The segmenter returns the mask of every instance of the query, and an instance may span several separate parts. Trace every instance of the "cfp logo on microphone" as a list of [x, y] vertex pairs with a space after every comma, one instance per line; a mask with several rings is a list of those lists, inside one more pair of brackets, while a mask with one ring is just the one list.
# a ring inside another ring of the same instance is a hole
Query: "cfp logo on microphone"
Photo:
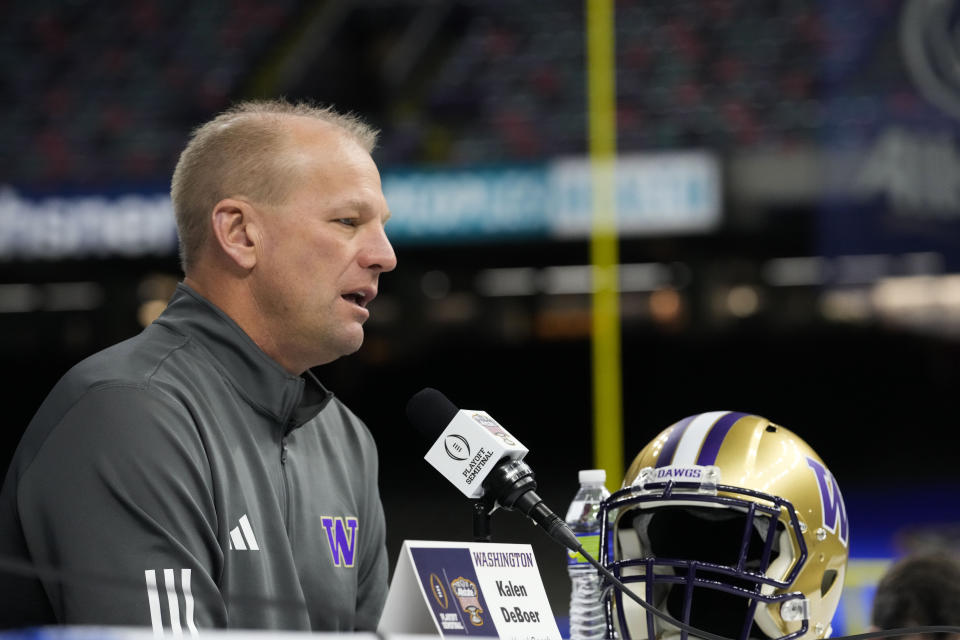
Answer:
[[447, 454], [450, 458], [456, 461], [465, 461], [469, 458], [471, 453], [469, 443], [464, 437], [457, 434], [449, 434], [444, 441], [444, 447]]

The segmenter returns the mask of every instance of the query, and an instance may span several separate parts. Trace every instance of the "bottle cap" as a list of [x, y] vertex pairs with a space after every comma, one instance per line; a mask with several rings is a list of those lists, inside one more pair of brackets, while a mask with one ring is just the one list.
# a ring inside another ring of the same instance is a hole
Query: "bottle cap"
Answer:
[[603, 469], [590, 469], [586, 470], [580, 470], [578, 476], [579, 482], [582, 484], [601, 484], [605, 483], [606, 477], [606, 471]]

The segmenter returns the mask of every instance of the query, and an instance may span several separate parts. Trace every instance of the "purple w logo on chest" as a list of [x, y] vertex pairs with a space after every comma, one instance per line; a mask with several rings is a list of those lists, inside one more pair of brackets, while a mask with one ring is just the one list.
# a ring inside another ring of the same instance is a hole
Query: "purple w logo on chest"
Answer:
[[358, 524], [358, 517], [341, 517], [321, 516], [321, 523], [325, 530], [334, 565], [337, 567], [352, 568], [354, 565]]
[[817, 480], [823, 517], [822, 527], [831, 533], [837, 534], [842, 545], [847, 546], [849, 535], [848, 519], [846, 509], [836, 481], [831, 473], [819, 462], [807, 456], [807, 464], [813, 471]]

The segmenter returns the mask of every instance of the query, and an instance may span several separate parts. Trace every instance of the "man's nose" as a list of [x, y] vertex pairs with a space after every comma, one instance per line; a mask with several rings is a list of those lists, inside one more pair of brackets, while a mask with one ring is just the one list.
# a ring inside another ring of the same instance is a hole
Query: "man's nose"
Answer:
[[397, 264], [397, 257], [382, 225], [378, 225], [371, 230], [371, 236], [368, 240], [367, 246], [361, 256], [361, 265], [365, 268], [370, 268], [375, 269], [381, 272], [388, 272], [394, 270]]

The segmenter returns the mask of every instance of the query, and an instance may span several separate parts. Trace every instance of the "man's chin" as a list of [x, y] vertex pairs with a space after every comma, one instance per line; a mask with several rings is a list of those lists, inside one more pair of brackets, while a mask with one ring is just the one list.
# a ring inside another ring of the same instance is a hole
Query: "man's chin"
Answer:
[[312, 366], [321, 366], [335, 361], [345, 356], [349, 356], [359, 351], [363, 343], [363, 333], [361, 328], [359, 335], [340, 336], [335, 342], [327, 341], [328, 347], [320, 362]]
[[345, 336], [341, 346], [340, 355], [341, 357], [351, 355], [359, 351], [363, 344], [364, 340], [364, 334], [362, 328], [359, 328], [355, 335]]

